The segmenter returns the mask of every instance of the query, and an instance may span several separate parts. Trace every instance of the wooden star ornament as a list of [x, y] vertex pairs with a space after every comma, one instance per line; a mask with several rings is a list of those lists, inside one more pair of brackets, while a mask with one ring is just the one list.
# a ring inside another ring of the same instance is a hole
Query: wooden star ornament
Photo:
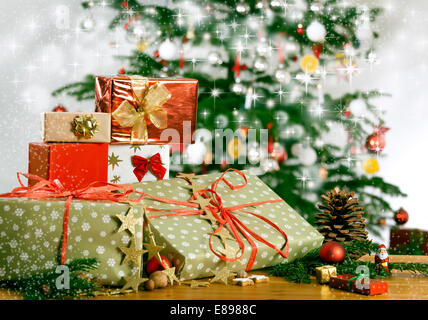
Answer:
[[191, 282], [184, 283], [184, 284], [188, 285], [192, 288], [199, 287], [208, 287], [210, 283], [208, 282], [192, 280]]
[[[149, 260], [153, 257], [155, 256], [163, 250], [166, 247], [157, 245], [155, 241], [153, 236], [150, 233], [149, 236], [149, 243], [143, 243], [144, 247], [148, 250], [145, 251], [148, 252], [148, 256], [147, 260]], [[159, 261], [159, 258], [158, 259]]]
[[167, 275], [169, 283], [171, 283], [171, 285], [173, 285], [175, 280], [180, 286], [181, 282], [178, 279], [175, 274], [175, 267], [168, 267], [166, 264], [165, 268], [166, 269], [161, 272], [163, 272]]
[[222, 281], [223, 283], [227, 285], [228, 283], [228, 278], [237, 274], [228, 269], [228, 267], [226, 266], [221, 269], [217, 271], [215, 270], [210, 271], [214, 274], [214, 278], [211, 279], [210, 282]]
[[135, 263], [139, 268], [141, 260], [141, 255], [148, 251], [144, 250], [137, 250], [136, 247], [135, 243], [135, 239], [134, 237], [131, 241], [130, 247], [129, 248], [125, 247], [119, 247], [119, 248], [125, 255], [125, 257], [122, 263], [122, 264], [126, 264], [129, 261], [133, 261], [131, 262]]
[[195, 173], [184, 173], [180, 172], [178, 173], [177, 173], [176, 177], [178, 178], [182, 178], [191, 180], [195, 175]]
[[122, 291], [132, 288], [135, 292], [138, 292], [138, 287], [143, 283], [149, 280], [148, 278], [141, 278], [139, 275], [139, 273], [136, 273], [136, 274], [130, 277], [126, 276], [124, 278], [126, 282], [127, 283], [123, 286]]
[[121, 215], [116, 215], [116, 216], [122, 223], [118, 231], [116, 232], [121, 232], [125, 230], [129, 230], [129, 231], [133, 236], [135, 233], [135, 224], [138, 224], [139, 220], [139, 219], [134, 217], [134, 214], [133, 207], [130, 207], [127, 214], [125, 216]]

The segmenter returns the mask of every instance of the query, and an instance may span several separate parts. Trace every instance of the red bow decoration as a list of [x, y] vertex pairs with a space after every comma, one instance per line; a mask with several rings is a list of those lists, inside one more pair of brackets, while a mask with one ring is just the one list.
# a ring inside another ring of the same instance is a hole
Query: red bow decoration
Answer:
[[142, 178], [146, 175], [147, 171], [150, 169], [151, 173], [156, 176], [159, 180], [163, 179], [167, 170], [162, 166], [161, 154], [157, 153], [151, 157], [147, 159], [137, 155], [131, 157], [132, 164], [135, 168], [133, 171], [139, 182], [141, 182]]
[[[69, 217], [70, 206], [73, 199], [99, 200], [116, 202], [123, 201], [130, 202], [128, 201], [137, 202], [136, 200], [129, 199], [128, 195], [134, 191], [132, 185], [119, 185], [103, 182], [93, 182], [84, 188], [71, 191], [65, 189], [58, 179], [51, 181], [46, 180], [36, 175], [17, 172], [18, 180], [21, 186], [13, 189], [10, 193], [0, 194], [0, 197], [15, 198], [22, 197], [34, 199], [59, 198], [66, 198], [64, 211], [63, 224], [63, 233], [61, 253], [61, 265], [65, 264], [67, 246]], [[20, 174], [28, 179], [39, 180], [33, 187], [25, 187], [21, 180]]]

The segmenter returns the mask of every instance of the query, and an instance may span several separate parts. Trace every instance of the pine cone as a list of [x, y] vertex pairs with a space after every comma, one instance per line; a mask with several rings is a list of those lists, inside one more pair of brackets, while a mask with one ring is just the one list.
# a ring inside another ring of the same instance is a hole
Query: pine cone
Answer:
[[324, 211], [317, 213], [315, 223], [318, 227], [318, 231], [325, 236], [325, 241], [331, 241], [348, 242], [352, 240], [366, 240], [368, 234], [365, 228], [367, 224], [366, 220], [362, 218], [364, 208], [360, 205], [360, 201], [356, 198], [354, 198], [355, 193], [344, 190], [340, 191], [341, 190], [337, 187], [321, 197], [324, 199], [324, 204], [318, 204], [318, 208]]

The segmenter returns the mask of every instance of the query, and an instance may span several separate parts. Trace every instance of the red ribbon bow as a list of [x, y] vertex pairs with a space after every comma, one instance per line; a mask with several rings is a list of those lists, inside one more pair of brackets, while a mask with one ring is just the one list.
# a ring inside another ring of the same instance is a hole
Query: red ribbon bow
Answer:
[[[0, 194], [0, 197], [5, 197], [10, 198], [21, 197], [37, 199], [54, 198], [59, 198], [66, 197], [63, 221], [63, 235], [61, 253], [61, 265], [65, 264], [68, 234], [69, 214], [70, 206], [73, 199], [99, 200], [119, 202], [120, 201], [131, 201], [136, 202], [136, 200], [130, 199], [127, 196], [134, 191], [132, 185], [118, 185], [102, 182], [93, 182], [84, 188], [71, 191], [65, 190], [59, 180], [49, 181], [35, 175], [18, 172], [17, 173], [18, 180], [21, 186], [14, 189], [9, 193]], [[20, 174], [28, 179], [39, 180], [36, 184], [31, 187], [25, 187], [21, 180]]]
[[[213, 215], [219, 223], [219, 227], [210, 235], [209, 242], [209, 246], [212, 252], [218, 257], [224, 261], [236, 261], [242, 258], [245, 249], [245, 245], [241, 235], [251, 244], [251, 254], [247, 265], [246, 270], [250, 270], [254, 263], [257, 253], [257, 247], [255, 243], [252, 239], [253, 238], [263, 243], [274, 250], [284, 258], [288, 258], [289, 246], [289, 242], [284, 231], [273, 222], [262, 216], [242, 209], [247, 207], [251, 207], [268, 203], [282, 202], [282, 199], [270, 200], [256, 202], [228, 207], [224, 207], [221, 197], [217, 192], [217, 187], [220, 182], [224, 182], [229, 187], [233, 190], [244, 188], [247, 184], [246, 176], [241, 171], [231, 168], [223, 173], [211, 186], [211, 188], [198, 191], [198, 195], [208, 198], [210, 193], [211, 197], [210, 206], [207, 206]], [[250, 229], [243, 223], [239, 219], [233, 212], [236, 211], [248, 214], [258, 218], [267, 223], [279, 232], [285, 238], [285, 243], [283, 251]], [[241, 252], [239, 256], [235, 258], [229, 258], [217, 253], [212, 246], [212, 237], [216, 234], [220, 232], [225, 225], [227, 225], [238, 244]], [[148, 217], [151, 219], [166, 216], [183, 216], [188, 215], [203, 214], [205, 210], [183, 209], [166, 209], [146, 208], [146, 211], [169, 211], [170, 213], [155, 215]], [[148, 197], [161, 202], [184, 206], [194, 208], [199, 208], [199, 204], [179, 201], [149, 195], [141, 192], [137, 192], [141, 195], [138, 200]], [[231, 170], [235, 171], [245, 180], [244, 184], [235, 186], [225, 179], [225, 174]]]
[[151, 173], [156, 176], [160, 181], [165, 177], [166, 169], [162, 165], [161, 155], [157, 153], [151, 157], [147, 159], [137, 155], [131, 157], [132, 164], [135, 168], [133, 171], [139, 182], [141, 182], [142, 178], [146, 175], [147, 171], [150, 169]]

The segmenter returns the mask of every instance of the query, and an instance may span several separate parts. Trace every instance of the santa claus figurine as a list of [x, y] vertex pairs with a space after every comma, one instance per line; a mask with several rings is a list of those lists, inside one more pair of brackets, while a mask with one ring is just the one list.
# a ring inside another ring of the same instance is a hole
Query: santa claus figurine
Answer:
[[381, 244], [378, 248], [375, 258], [375, 263], [377, 266], [377, 273], [380, 275], [389, 275], [389, 267], [388, 269], [389, 258], [387, 250], [385, 246], [386, 245]]

